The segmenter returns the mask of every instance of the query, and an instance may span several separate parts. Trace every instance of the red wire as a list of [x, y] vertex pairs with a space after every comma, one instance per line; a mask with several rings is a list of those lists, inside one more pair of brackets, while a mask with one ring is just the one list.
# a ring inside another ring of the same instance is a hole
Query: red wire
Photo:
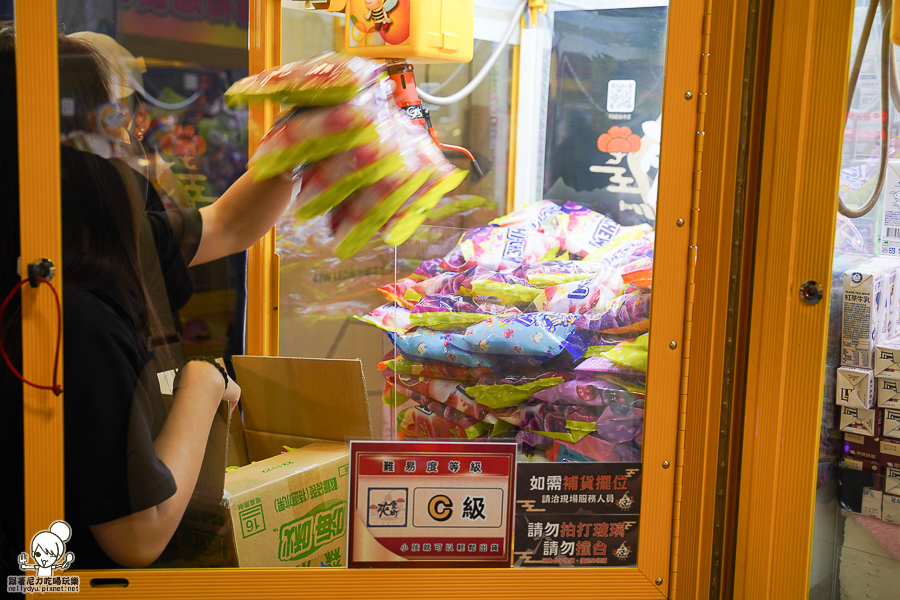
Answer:
[[[56, 301], [58, 326], [55, 358], [53, 372], [53, 384], [49, 386], [42, 385], [31, 382], [16, 370], [6, 352], [2, 342], [2, 338], [0, 338], [0, 351], [6, 364], [9, 368], [22, 382], [38, 389], [48, 390], [52, 390], [55, 395], [59, 396], [63, 391], [61, 386], [57, 383], [58, 375], [58, 369], [60, 354], [62, 327], [61, 303], [58, 292], [50, 281], [40, 277], [35, 277], [37, 281], [47, 284], [53, 292]], [[2, 324], [3, 316], [8, 304], [14, 296], [29, 279], [22, 279], [7, 296], [0, 307], [0, 324]]]

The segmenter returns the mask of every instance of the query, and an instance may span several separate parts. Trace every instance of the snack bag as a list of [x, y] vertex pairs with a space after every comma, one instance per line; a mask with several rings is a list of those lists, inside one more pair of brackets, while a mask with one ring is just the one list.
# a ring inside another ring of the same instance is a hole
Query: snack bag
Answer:
[[423, 297], [415, 306], [411, 314], [411, 324], [416, 327], [423, 326], [438, 329], [443, 329], [455, 327], [463, 327], [482, 321], [491, 315], [481, 314], [477, 306], [467, 299], [460, 295], [448, 294], [434, 294]]
[[652, 285], [652, 277], [653, 261], [652, 257], [643, 257], [635, 260], [618, 269], [618, 273], [622, 276], [623, 282], [627, 285], [633, 285], [643, 289], [650, 289]]
[[494, 362], [491, 356], [480, 354], [474, 354], [452, 343], [457, 340], [455, 334], [441, 333], [427, 328], [420, 328], [405, 333], [393, 332], [387, 332], [392, 341], [404, 356], [421, 358], [452, 363], [468, 367], [490, 367]]
[[606, 441], [614, 443], [621, 443], [634, 440], [643, 430], [643, 410], [625, 405], [610, 405], [596, 421], [596, 430], [598, 437]]
[[549, 312], [583, 314], [588, 312], [597, 304], [604, 305], [615, 297], [621, 290], [623, 286], [621, 276], [614, 274], [607, 274], [599, 273], [587, 279], [544, 288], [534, 301], [534, 309], [539, 312]]
[[416, 393], [421, 394], [444, 405], [451, 407], [463, 414], [491, 424], [497, 421], [489, 407], [480, 404], [464, 392], [463, 382], [459, 381], [424, 377], [416, 377], [400, 373], [392, 383], [402, 394]]
[[469, 231], [462, 235], [456, 247], [445, 256], [442, 265], [445, 270], [459, 272], [477, 266], [498, 272], [509, 271], [524, 263], [537, 262], [556, 255], [559, 248], [559, 242], [556, 238], [524, 229], [490, 226], [486, 226]]
[[485, 424], [450, 421], [437, 413], [420, 406], [416, 406], [402, 410], [397, 416], [397, 429], [404, 437], [408, 436], [427, 439], [450, 440], [460, 440], [471, 439], [486, 436], [492, 428]]
[[461, 295], [451, 294], [430, 294], [422, 298], [416, 305], [412, 312], [417, 313], [453, 312], [466, 313], [475, 313], [478, 309], [472, 302]]
[[609, 242], [618, 234], [620, 226], [612, 219], [578, 204], [567, 202], [562, 207], [562, 211], [566, 216], [566, 229], [563, 245], [563, 249], [571, 255], [583, 258], [599, 249]]
[[565, 235], [567, 219], [561, 207], [550, 200], [544, 200], [540, 202], [535, 203], [493, 220], [488, 225], [492, 225], [530, 230], [559, 238]]
[[357, 190], [374, 184], [403, 167], [398, 147], [391, 137], [382, 139], [335, 155], [312, 165], [303, 170], [300, 190], [292, 202], [291, 208], [296, 210], [296, 215], [299, 220], [305, 220], [323, 214], [340, 203]]
[[466, 387], [466, 393], [480, 403], [491, 408], [496, 409], [512, 406], [519, 405], [527, 401], [538, 391], [561, 384], [565, 380], [561, 377], [549, 377], [521, 383], [482, 384]]
[[353, 317], [358, 320], [369, 323], [386, 331], [397, 332], [406, 332], [410, 327], [410, 311], [402, 307], [398, 307], [391, 304], [386, 304], [372, 310], [367, 314], [361, 317], [357, 316]]
[[355, 193], [338, 208], [332, 219], [335, 239], [339, 241], [334, 255], [344, 260], [357, 253], [378, 231], [429, 176], [429, 170], [418, 171], [407, 170], [383, 179]]
[[646, 373], [627, 367], [618, 364], [602, 356], [588, 358], [575, 367], [575, 372], [598, 378], [609, 379], [609, 376], [617, 377], [633, 385], [646, 386]]
[[543, 390], [534, 395], [534, 399], [553, 404], [565, 404], [587, 406], [598, 406], [612, 404], [633, 404], [644, 399], [643, 395], [629, 392], [621, 386], [602, 379], [591, 379], [580, 377], [564, 382], [554, 387]]
[[[392, 111], [388, 123], [378, 131], [390, 131], [390, 136], [399, 142], [401, 163], [394, 173], [378, 183], [356, 193], [343, 204], [338, 212], [340, 224], [335, 226], [335, 237], [340, 241], [335, 254], [342, 259], [354, 254], [392, 218], [411, 197], [431, 181], [444, 178], [443, 171], [449, 164], [426, 133], [398, 111]], [[382, 134], [382, 139], [389, 145], [388, 139]]]
[[410, 203], [398, 213], [391, 227], [384, 240], [386, 244], [393, 246], [399, 246], [412, 236], [421, 224], [429, 217], [431, 212], [441, 199], [459, 186], [468, 175], [468, 171], [458, 169], [445, 160], [435, 146], [434, 150], [440, 157], [435, 156], [432, 161], [436, 168], [428, 181], [410, 198]]
[[[493, 429], [489, 425], [462, 413], [451, 407], [413, 391], [407, 390], [398, 394], [397, 405], [410, 401], [429, 412], [433, 413], [451, 423], [460, 427], [465, 431], [468, 438], [478, 437]], [[391, 384], [387, 385], [385, 397], [389, 399], [394, 395]], [[395, 403], [391, 400], [390, 402], [384, 402], [389, 406]]]
[[422, 262], [414, 271], [410, 277], [414, 278], [420, 281], [423, 281], [432, 277], [442, 272], [440, 265], [441, 263], [441, 259], [430, 259]]
[[565, 417], [563, 412], [556, 409], [551, 405], [540, 402], [531, 402], [494, 411], [496, 418], [500, 419], [521, 429], [543, 433], [568, 433]]
[[228, 106], [233, 108], [250, 104], [259, 104], [266, 100], [293, 106], [321, 106], [338, 104], [351, 100], [362, 90], [374, 84], [383, 73], [386, 66], [368, 59], [343, 55], [331, 52], [308, 59], [283, 65], [237, 81], [225, 92], [225, 99]]
[[601, 439], [593, 435], [588, 435], [575, 443], [559, 440], [553, 440], [552, 446], [546, 450], [548, 458], [554, 462], [621, 462], [622, 458], [616, 451], [616, 444]]
[[427, 295], [442, 294], [456, 294], [461, 293], [461, 284], [466, 279], [466, 274], [453, 272], [442, 272], [430, 278], [420, 282], [414, 283], [406, 288], [403, 295], [404, 299], [411, 302], [417, 302]]
[[460, 185], [467, 175], [468, 171], [459, 170], [448, 161], [424, 131], [409, 119], [404, 119], [401, 126], [409, 139], [416, 141], [409, 154], [426, 165], [429, 170], [429, 177], [418, 188], [403, 208], [399, 207], [396, 215], [392, 214], [393, 224], [384, 240], [388, 245], [397, 246], [405, 242], [428, 217], [430, 213], [443, 197]]
[[630, 342], [623, 342], [619, 344], [613, 349], [603, 353], [602, 356], [619, 365], [629, 368], [644, 372], [647, 372], [647, 365], [649, 338], [649, 334], [644, 334]]
[[514, 271], [513, 275], [524, 279], [528, 284], [538, 288], [544, 288], [587, 279], [599, 272], [600, 266], [595, 263], [589, 263], [582, 261], [553, 260], [523, 265]]
[[507, 273], [499, 273], [477, 266], [465, 272], [466, 277], [460, 282], [460, 290], [474, 296], [494, 297], [502, 304], [526, 304], [531, 302], [541, 291], [530, 285], [524, 280]]
[[594, 307], [589, 313], [581, 315], [577, 323], [578, 327], [591, 330], [617, 334], [634, 334], [643, 333], [649, 330], [650, 304], [650, 294], [642, 292], [633, 292], [613, 298], [604, 304]]
[[503, 354], [517, 356], [536, 356], [550, 359], [566, 349], [574, 356], [580, 357], [587, 345], [575, 335], [577, 330], [574, 324], [577, 319], [577, 315], [550, 313], [527, 313], [522, 315], [496, 316], [468, 328], [463, 335], [459, 336], [460, 346], [474, 353]]
[[[582, 259], [586, 262], [600, 263], [604, 269], [615, 269], [622, 266], [635, 259], [646, 256], [648, 250], [652, 252], [654, 236], [653, 229], [648, 225], [645, 224], [621, 229], [614, 239]], [[638, 256], [639, 252], [643, 256]]]
[[295, 109], [283, 114], [262, 139], [248, 165], [256, 181], [264, 180], [288, 171], [301, 164], [310, 164], [379, 139], [376, 126], [377, 115], [365, 105], [345, 104], [307, 109]]
[[425, 377], [443, 379], [451, 379], [466, 382], [473, 382], [493, 371], [486, 367], [468, 367], [436, 362], [426, 362], [410, 360], [403, 357], [387, 360], [378, 364], [378, 369], [391, 373], [400, 373], [412, 375], [416, 377]]
[[377, 288], [380, 293], [390, 302], [394, 302], [408, 309], [414, 308], [414, 303], [405, 299], [404, 296], [407, 290], [411, 288], [421, 281], [413, 276], [409, 276], [392, 283], [386, 284]]

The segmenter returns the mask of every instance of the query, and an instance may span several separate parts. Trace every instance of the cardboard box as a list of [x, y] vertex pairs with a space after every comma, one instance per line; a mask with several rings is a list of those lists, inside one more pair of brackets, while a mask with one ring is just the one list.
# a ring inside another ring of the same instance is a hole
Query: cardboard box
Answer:
[[854, 433], [844, 433], [844, 440], [843, 447], [845, 456], [871, 460], [879, 460], [880, 454], [880, 438], [862, 435]]
[[900, 462], [883, 462], [884, 487], [884, 492], [893, 495], [900, 496]]
[[[176, 536], [181, 566], [233, 566], [248, 567], [345, 566], [347, 503], [349, 495], [349, 440], [371, 439], [371, 428], [361, 363], [355, 360], [236, 356], [233, 360], [242, 395], [242, 419], [235, 413], [219, 420], [209, 440], [206, 459], [194, 495]], [[226, 455], [230, 464], [242, 468], [225, 473]], [[283, 445], [298, 449], [281, 454]]]
[[842, 366], [837, 369], [837, 378], [836, 401], [837, 405], [869, 409], [875, 407], [875, 378], [872, 370], [853, 367]]
[[882, 412], [882, 437], [891, 438], [895, 440], [900, 440], [900, 410], [896, 409], [877, 409]]
[[884, 276], [882, 292], [878, 309], [879, 328], [876, 334], [876, 345], [887, 341], [895, 336], [895, 321], [900, 310], [895, 304], [900, 300], [900, 295], [895, 295], [894, 291], [897, 280], [897, 272], [900, 261], [893, 257], [882, 256], [872, 261], [877, 267], [881, 268]]
[[885, 305], [882, 295], [885, 277], [884, 266], [878, 259], [873, 259], [845, 272], [843, 278], [842, 319], [842, 344], [841, 365], [870, 369], [874, 368], [874, 356], [875, 346], [880, 340]]
[[896, 457], [900, 458], [900, 442], [896, 442], [892, 440], [881, 440], [880, 446], [881, 460], [891, 460], [891, 457]]
[[895, 379], [888, 377], [876, 377], [876, 403], [879, 408], [900, 408], [900, 379]]
[[864, 409], [852, 407], [842, 406], [840, 414], [840, 431], [859, 434], [864, 436], [881, 437], [882, 421], [882, 415], [879, 409]]
[[876, 345], [875, 359], [874, 364], [874, 372], [877, 377], [889, 378], [896, 380], [900, 380], [900, 338], [894, 338]]
[[864, 488], [862, 498], [862, 505], [861, 514], [880, 519], [882, 518], [883, 506], [883, 492], [870, 488]]
[[887, 494], [883, 494], [882, 517], [883, 522], [898, 524], [896, 523], [900, 523], [900, 496], [895, 496]]
[[861, 459], [845, 456], [843, 460], [843, 467], [861, 471], [869, 472], [877, 475], [881, 475], [881, 466], [879, 462], [875, 460]]

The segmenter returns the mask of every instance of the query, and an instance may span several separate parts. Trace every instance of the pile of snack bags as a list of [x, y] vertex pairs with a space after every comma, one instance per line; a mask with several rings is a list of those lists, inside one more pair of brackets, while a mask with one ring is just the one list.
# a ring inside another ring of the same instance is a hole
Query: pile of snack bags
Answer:
[[579, 462], [640, 461], [643, 431], [654, 233], [650, 225], [623, 227], [607, 216], [570, 202], [560, 206], [547, 199], [463, 234], [454, 248], [443, 257], [423, 261], [411, 275], [378, 289], [390, 302], [359, 318], [385, 330], [394, 344], [395, 352], [379, 365], [385, 376], [384, 403], [392, 409], [399, 439], [517, 441], [522, 456], [534, 461]]
[[299, 176], [299, 186], [291, 207], [300, 221], [328, 214], [337, 244], [334, 254], [343, 259], [354, 255], [374, 236], [384, 230], [386, 243], [397, 246], [410, 237], [444, 195], [456, 188], [468, 174], [449, 163], [425, 131], [397, 108], [384, 73], [386, 65], [362, 58], [331, 53], [276, 68], [238, 81], [226, 93], [226, 103], [235, 107], [272, 100], [291, 107], [280, 115], [272, 129], [262, 139], [248, 166], [253, 177], [259, 181], [292, 171]]

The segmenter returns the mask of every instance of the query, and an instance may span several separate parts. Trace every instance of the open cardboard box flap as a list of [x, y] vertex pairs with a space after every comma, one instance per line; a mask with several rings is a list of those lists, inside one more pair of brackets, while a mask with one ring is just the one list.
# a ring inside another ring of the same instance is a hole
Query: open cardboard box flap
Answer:
[[[177, 566], [265, 566], [282, 563], [269, 552], [251, 546], [265, 544], [265, 535], [247, 535], [243, 528], [253, 520], [237, 519], [233, 499], [249, 496], [265, 496], [262, 503], [249, 509], [267, 511], [270, 527], [277, 518], [297, 518], [292, 509], [308, 510], [307, 503], [282, 512], [272, 512], [275, 498], [293, 498], [298, 491], [290, 486], [334, 482], [335, 486], [323, 490], [323, 494], [347, 494], [345, 446], [334, 446], [356, 439], [371, 439], [372, 435], [362, 364], [360, 360], [243, 356], [234, 356], [233, 363], [242, 392], [241, 403], [244, 423], [236, 410], [229, 415], [227, 403], [222, 403], [213, 422], [199, 479], [178, 535], [181, 554]], [[240, 469], [225, 475], [226, 465], [241, 466], [267, 459], [275, 469]], [[285, 459], [280, 454], [283, 445], [304, 449]], [[320, 499], [310, 494], [308, 502], [320, 503]], [[330, 442], [327, 446], [306, 447], [319, 442]]]
[[247, 356], [234, 356], [233, 362], [237, 378], [242, 390], [243, 427], [247, 450], [246, 462], [264, 459], [277, 454], [283, 445], [299, 447], [318, 442], [348, 442], [353, 439], [371, 439], [372, 431], [362, 365], [358, 359], [331, 359]]

